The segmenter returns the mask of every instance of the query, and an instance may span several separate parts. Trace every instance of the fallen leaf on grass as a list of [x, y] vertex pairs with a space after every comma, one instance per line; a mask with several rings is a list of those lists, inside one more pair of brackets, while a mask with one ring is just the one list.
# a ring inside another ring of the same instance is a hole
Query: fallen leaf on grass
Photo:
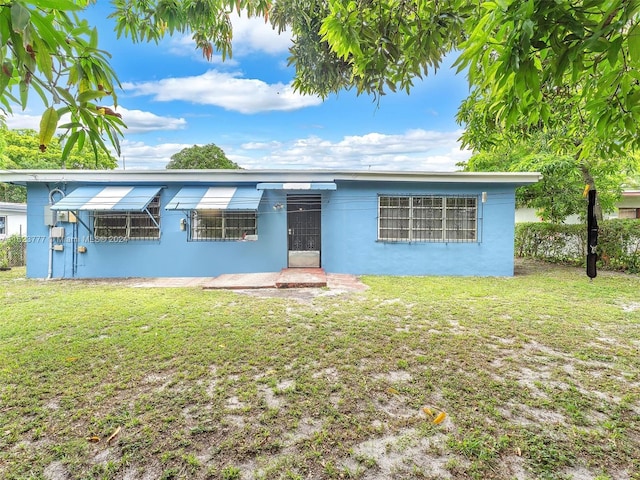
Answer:
[[400, 392], [396, 389], [392, 387], [389, 387], [387, 390], [387, 392], [391, 394], [398, 395]]
[[446, 413], [444, 412], [440, 412], [432, 422], [437, 425], [438, 424], [442, 423], [445, 419], [446, 417]]
[[111, 434], [107, 440], [108, 445], [117, 435], [118, 435], [121, 430], [121, 426], [117, 427], [115, 431]]
[[433, 412], [429, 407], [426, 406], [422, 408], [423, 412], [428, 415], [428, 416], [433, 418], [434, 417], [434, 413]]
[[92, 443], [98, 443], [100, 440], [100, 438], [96, 436], [92, 436], [92, 437], [87, 438], [88, 441]]

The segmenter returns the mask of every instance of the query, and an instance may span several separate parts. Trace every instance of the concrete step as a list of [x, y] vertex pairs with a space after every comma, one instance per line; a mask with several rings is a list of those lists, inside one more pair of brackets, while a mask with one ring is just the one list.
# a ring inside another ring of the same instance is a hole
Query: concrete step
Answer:
[[322, 268], [284, 268], [280, 273], [274, 285], [278, 288], [292, 288], [315, 287], [327, 287], [327, 276], [325, 272]]

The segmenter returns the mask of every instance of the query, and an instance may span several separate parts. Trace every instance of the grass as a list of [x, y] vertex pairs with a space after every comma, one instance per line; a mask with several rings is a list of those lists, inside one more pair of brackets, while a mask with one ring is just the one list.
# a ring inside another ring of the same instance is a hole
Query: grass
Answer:
[[[25, 280], [21, 268], [0, 273], [0, 479], [193, 479], [417, 478], [640, 479], [640, 277], [603, 273], [590, 283], [581, 270], [528, 263], [515, 278], [366, 277], [367, 292], [331, 296], [326, 291], [311, 300], [259, 297], [227, 291], [205, 291], [195, 288], [142, 289], [117, 282]], [[436, 426], [422, 408], [447, 412], [447, 419]]]

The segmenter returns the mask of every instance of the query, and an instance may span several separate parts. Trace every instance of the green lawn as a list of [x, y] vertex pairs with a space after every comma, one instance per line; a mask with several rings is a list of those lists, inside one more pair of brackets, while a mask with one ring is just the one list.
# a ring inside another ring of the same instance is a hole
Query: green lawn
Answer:
[[[602, 273], [591, 283], [582, 270], [529, 263], [520, 267], [515, 278], [364, 277], [368, 291], [333, 295], [326, 290], [314, 298], [261, 297], [228, 291], [205, 291], [195, 288], [143, 289], [119, 282], [25, 280], [21, 268], [0, 274], [0, 478], [5, 479], [280, 479], [315, 478], [410, 479], [512, 479], [640, 479], [640, 277]], [[443, 423], [435, 424], [424, 408], [448, 414]]]

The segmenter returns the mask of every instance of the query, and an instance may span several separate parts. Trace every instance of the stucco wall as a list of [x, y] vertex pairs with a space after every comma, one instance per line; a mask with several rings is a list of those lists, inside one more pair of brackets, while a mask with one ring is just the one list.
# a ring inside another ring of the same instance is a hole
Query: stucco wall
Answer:
[[[326, 198], [323, 207], [323, 266], [327, 271], [360, 274], [509, 276], [513, 276], [514, 187], [476, 184], [470, 185], [370, 184], [366, 185], [353, 184], [348, 187], [341, 185]], [[479, 242], [447, 243], [394, 243], [377, 241], [377, 198], [379, 194], [395, 195], [400, 194], [415, 195], [462, 194], [480, 197], [482, 192], [487, 192], [487, 203], [478, 202], [479, 228], [478, 234]]]
[[[327, 272], [363, 274], [422, 275], [482, 275], [511, 276], [513, 270], [514, 186], [489, 184], [421, 184], [369, 182], [339, 182], [337, 191], [322, 191], [322, 266]], [[269, 272], [287, 267], [287, 209], [273, 209], [276, 204], [286, 205], [286, 192], [279, 190], [265, 190], [258, 212], [258, 241], [187, 242], [187, 231], [180, 231], [180, 219], [184, 217], [184, 212], [163, 209], [183, 185], [171, 185], [161, 191], [161, 239], [151, 241], [131, 241], [122, 243], [88, 242], [90, 233], [82, 224], [60, 223], [67, 231], [63, 251], [52, 251], [52, 276], [69, 278], [183, 276], [216, 276], [223, 273]], [[487, 191], [487, 203], [478, 202], [479, 217], [479, 241], [467, 243], [389, 243], [377, 241], [377, 200], [379, 194], [462, 194], [479, 196]], [[48, 227], [44, 225], [43, 210], [48, 203], [49, 190], [44, 184], [34, 183], [28, 185], [28, 217], [27, 276], [39, 278], [47, 277], [49, 268]], [[87, 253], [74, 253], [80, 245], [87, 247]], [[83, 212], [81, 218], [86, 224], [88, 214]], [[76, 245], [71, 238], [79, 238]]]

